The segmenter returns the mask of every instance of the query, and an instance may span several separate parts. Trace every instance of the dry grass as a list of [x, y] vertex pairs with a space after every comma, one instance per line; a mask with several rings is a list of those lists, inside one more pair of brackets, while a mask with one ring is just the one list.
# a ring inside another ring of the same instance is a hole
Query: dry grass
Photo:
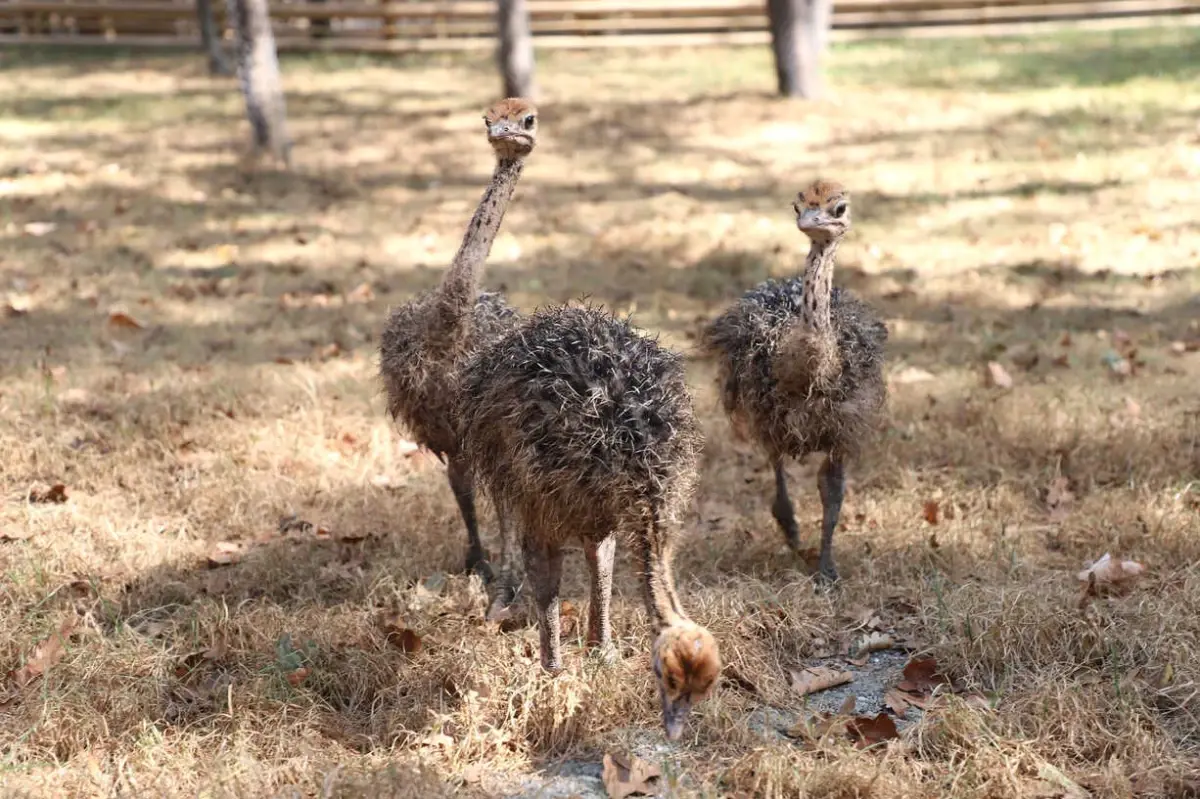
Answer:
[[[0, 321], [1, 665], [15, 669], [67, 618], [80, 617], [61, 660], [23, 689], [7, 677], [0, 695], [0, 782], [4, 796], [416, 796], [500, 793], [562, 757], [594, 762], [616, 747], [659, 753], [681, 791], [713, 795], [1025, 797], [1046, 786], [1049, 764], [1099, 796], [1181, 796], [1200, 791], [1200, 576], [1200, 426], [1196, 396], [1200, 353], [1172, 353], [1171, 342], [1197, 339], [1200, 214], [1196, 32], [1165, 29], [1020, 41], [872, 44], [835, 53], [832, 101], [810, 106], [772, 100], [766, 51], [554, 54], [542, 60], [544, 134], [496, 247], [487, 280], [525, 307], [590, 294], [686, 349], [703, 321], [756, 280], [795, 269], [805, 250], [787, 212], [792, 193], [818, 171], [845, 182], [856, 197], [856, 223], [837, 278], [883, 308], [892, 333], [890, 369], [927, 369], [933, 380], [893, 383], [891, 422], [852, 479], [837, 546], [845, 586], [831, 597], [814, 592], [808, 567], [788, 556], [768, 511], [771, 475], [718, 414], [710, 364], [692, 360], [691, 376], [707, 437], [704, 483], [677, 566], [689, 609], [718, 635], [726, 660], [757, 681], [754, 690], [729, 684], [697, 713], [690, 743], [661, 749], [642, 610], [627, 566], [618, 578], [614, 628], [625, 660], [602, 669], [566, 646], [567, 672], [554, 681], [538, 673], [534, 628], [498, 632], [484, 624], [481, 587], [456, 573], [466, 542], [441, 466], [400, 452], [374, 375], [375, 337], [388, 306], [433, 283], [450, 258], [490, 167], [478, 120], [495, 80], [484, 61], [384, 62], [318, 57], [285, 61], [299, 173], [241, 178], [233, 166], [245, 132], [233, 83], [205, 78], [200, 57], [2, 55], [0, 97], [0, 292], [9, 309]], [[811, 751], [749, 723], [767, 706], [798, 712], [784, 671], [848, 635], [864, 607], [938, 658], [944, 670], [996, 699], [990, 714], [959, 705], [929, 715], [881, 753], [830, 740]], [[1148, 564], [1148, 576], [1131, 596], [1078, 607], [1075, 571], [1107, 550]], [[815, 537], [819, 512], [812, 464], [793, 469], [802, 522]], [[1044, 495], [1055, 477], [1067, 477], [1076, 502], [1051, 518]], [[1008, 392], [983, 385], [984, 362], [1000, 361], [1016, 381]], [[217, 541], [245, 546], [236, 566], [206, 567]], [[1133, 346], [1144, 365], [1124, 379], [1104, 360]], [[380, 619], [416, 630], [424, 646], [405, 654]], [[566, 589], [578, 606], [586, 595], [582, 558], [570, 559]], [[29, 503], [29, 491], [64, 482], [66, 503]], [[275, 532], [290, 513], [332, 530]], [[142, 331], [106, 323], [115, 308], [145, 323]], [[931, 529], [921, 508], [937, 500], [945, 517]]]

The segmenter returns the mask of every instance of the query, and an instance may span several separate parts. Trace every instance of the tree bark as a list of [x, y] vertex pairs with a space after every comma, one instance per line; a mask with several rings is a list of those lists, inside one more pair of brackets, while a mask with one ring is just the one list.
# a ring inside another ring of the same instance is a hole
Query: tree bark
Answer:
[[816, 44], [816, 50], [818, 58], [822, 58], [827, 51], [832, 27], [832, 0], [814, 0], [813, 21], [813, 33]]
[[820, 96], [822, 88], [820, 56], [826, 44], [831, 16], [831, 0], [768, 0], [768, 11], [779, 93], [784, 96], [814, 99]]
[[211, 0], [196, 0], [196, 9], [201, 37], [202, 45], [207, 55], [210, 74], [224, 76], [233, 74], [233, 70], [225, 56], [221, 46], [221, 38], [217, 29]]
[[535, 62], [529, 15], [525, 0], [498, 0], [498, 59], [506, 97], [518, 97], [534, 98], [536, 91], [534, 70]]
[[267, 0], [227, 0], [228, 13], [235, 35], [237, 68], [256, 151], [269, 151], [282, 161], [287, 168], [291, 166], [291, 142], [286, 131], [286, 110], [278, 61]]
[[[327, 17], [318, 17], [316, 18], [310, 18], [309, 23], [310, 36], [317, 39], [330, 37], [331, 31], [331, 20]], [[327, 0], [311, 0], [311, 2], [318, 3], [323, 3]]]

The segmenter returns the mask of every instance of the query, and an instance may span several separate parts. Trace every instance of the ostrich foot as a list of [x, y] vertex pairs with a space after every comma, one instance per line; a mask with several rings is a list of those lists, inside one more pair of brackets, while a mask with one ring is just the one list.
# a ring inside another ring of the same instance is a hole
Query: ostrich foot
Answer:
[[472, 551], [468, 555], [466, 559], [464, 571], [469, 574], [474, 573], [479, 575], [485, 584], [490, 584], [494, 578], [494, 574], [489, 562], [485, 553], [481, 551]]

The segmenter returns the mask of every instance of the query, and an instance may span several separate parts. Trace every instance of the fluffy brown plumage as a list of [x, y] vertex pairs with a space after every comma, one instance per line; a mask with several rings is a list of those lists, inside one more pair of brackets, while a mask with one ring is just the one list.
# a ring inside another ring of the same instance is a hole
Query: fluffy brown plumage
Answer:
[[[459, 432], [464, 454], [496, 503], [517, 518], [527, 577], [534, 588], [538, 609], [543, 667], [561, 669], [559, 630], [559, 590], [564, 544], [582, 538], [592, 579], [587, 639], [594, 648], [612, 648], [608, 614], [616, 537], [631, 541], [642, 571], [645, 604], [659, 637], [655, 645], [656, 667], [668, 735], [678, 736], [692, 701], [707, 694], [720, 670], [719, 654], [710, 634], [687, 619], [674, 588], [670, 564], [680, 515], [697, 482], [697, 460], [701, 443], [680, 357], [633, 329], [629, 322], [592, 307], [563, 307], [537, 312], [495, 343], [477, 351], [462, 371]], [[675, 646], [688, 635], [702, 646]]]
[[[522, 170], [524, 159], [536, 145], [536, 108], [526, 100], [511, 97], [495, 104], [483, 115], [488, 138], [497, 159], [494, 175], [469, 225], [457, 255], [438, 287], [391, 311], [381, 338], [380, 373], [387, 391], [389, 412], [406, 426], [416, 441], [447, 460], [450, 483], [459, 505], [469, 539], [467, 569], [479, 571], [487, 580], [493, 576], [477, 528], [473, 479], [463, 460], [453, 424], [458, 399], [458, 367], [478, 348], [497, 340], [516, 326], [521, 318], [497, 293], [479, 293], [479, 277]], [[515, 564], [508, 549], [501, 552], [498, 598], [503, 605], [511, 601], [516, 589]], [[511, 540], [505, 533], [506, 519], [500, 514], [501, 542]]]
[[753, 288], [706, 328], [703, 345], [717, 359], [723, 404], [737, 431], [757, 442], [771, 461], [776, 471], [776, 496], [773, 511], [792, 549], [799, 549], [799, 535], [783, 469], [784, 456], [799, 458], [818, 451], [828, 454], [817, 479], [824, 510], [819, 575], [830, 581], [838, 579], [832, 555], [832, 538], [842, 503], [845, 463], [858, 455], [887, 401], [882, 371], [888, 329], [865, 302], [831, 285], [835, 250], [850, 226], [849, 196], [842, 186], [828, 181], [817, 181], [799, 195], [794, 204], [798, 227], [812, 240], [803, 276], [786, 280], [769, 280]]
[[664, 717], [664, 726], [668, 739], [675, 740], [680, 736], [688, 713], [694, 704], [708, 697], [718, 682], [722, 666], [715, 640], [707, 630], [694, 624], [682, 622], [666, 628], [656, 639], [652, 652], [652, 667], [658, 682]]

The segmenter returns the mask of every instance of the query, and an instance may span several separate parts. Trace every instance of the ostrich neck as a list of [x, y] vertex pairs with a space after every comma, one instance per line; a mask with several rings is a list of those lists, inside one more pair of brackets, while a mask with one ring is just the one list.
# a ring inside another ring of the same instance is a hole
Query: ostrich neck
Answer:
[[677, 595], [673, 579], [671, 564], [673, 553], [671, 545], [659, 519], [655, 517], [651, 519], [640, 543], [642, 565], [643, 593], [646, 609], [654, 629], [659, 632], [667, 628], [688, 620]]
[[806, 261], [803, 277], [803, 303], [801, 311], [801, 320], [807, 331], [815, 333], [831, 333], [831, 305], [832, 279], [839, 239], [834, 238], [826, 240], [813, 240]]
[[462, 319], [473, 306], [477, 294], [480, 275], [522, 171], [524, 160], [517, 158], [500, 158], [497, 163], [492, 179], [477, 208], [457, 253], [439, 288], [442, 309], [447, 313], [446, 321], [455, 323]]

